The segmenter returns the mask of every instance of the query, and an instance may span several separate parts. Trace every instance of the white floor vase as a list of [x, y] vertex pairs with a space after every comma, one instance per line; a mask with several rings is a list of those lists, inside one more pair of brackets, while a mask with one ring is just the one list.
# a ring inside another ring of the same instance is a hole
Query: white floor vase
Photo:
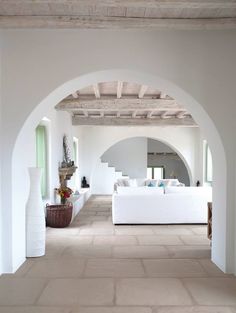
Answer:
[[45, 241], [46, 229], [45, 220], [44, 207], [41, 194], [41, 169], [36, 167], [29, 167], [30, 185], [30, 190], [28, 200], [26, 204], [26, 257], [39, 257], [45, 255]]

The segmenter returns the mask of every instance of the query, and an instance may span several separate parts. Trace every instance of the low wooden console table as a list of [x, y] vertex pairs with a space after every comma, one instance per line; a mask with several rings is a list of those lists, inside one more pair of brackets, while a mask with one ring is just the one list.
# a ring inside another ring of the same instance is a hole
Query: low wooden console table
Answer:
[[207, 235], [208, 239], [212, 240], [212, 202], [208, 202], [208, 220], [207, 231]]

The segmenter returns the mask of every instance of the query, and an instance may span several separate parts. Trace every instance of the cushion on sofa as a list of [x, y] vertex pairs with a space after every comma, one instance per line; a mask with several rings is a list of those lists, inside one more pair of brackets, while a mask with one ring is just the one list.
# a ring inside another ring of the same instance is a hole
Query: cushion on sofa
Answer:
[[117, 192], [118, 194], [131, 195], [133, 194], [138, 195], [143, 194], [141, 195], [150, 194], [163, 194], [164, 196], [164, 192], [163, 188], [159, 187], [156, 187], [150, 188], [146, 186], [136, 187], [124, 187], [118, 186], [117, 188]]
[[137, 182], [137, 180], [135, 179], [129, 179], [128, 182], [130, 187], [138, 187]]
[[124, 186], [122, 187], [127, 186], [125, 187], [129, 186], [129, 178], [119, 178], [121, 179], [117, 179], [117, 182], [118, 186]]
[[158, 184], [158, 180], [154, 179], [146, 179], [145, 182], [145, 186], [149, 186], [150, 184], [150, 183], [154, 186], [156, 187]]
[[160, 185], [164, 186], [163, 185], [166, 187], [167, 186], [178, 186], [180, 183], [178, 179], [160, 179], [158, 182], [159, 187]]

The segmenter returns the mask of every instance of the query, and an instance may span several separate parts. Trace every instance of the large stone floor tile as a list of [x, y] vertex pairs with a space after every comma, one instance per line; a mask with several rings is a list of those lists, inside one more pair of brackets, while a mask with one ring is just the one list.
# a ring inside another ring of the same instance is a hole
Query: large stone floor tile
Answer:
[[113, 303], [114, 291], [114, 287], [113, 280], [109, 279], [98, 278], [96, 279], [59, 279], [51, 280], [48, 285], [44, 290], [38, 301], [38, 305], [70, 306], [68, 305], [110, 305]]
[[151, 308], [143, 307], [119, 307], [115, 306], [117, 307], [85, 307], [72, 310], [72, 312], [70, 313], [152, 313], [152, 309]]
[[93, 240], [93, 236], [82, 236], [78, 235], [76, 236], [64, 237], [60, 238], [50, 237], [47, 238], [47, 244], [53, 244], [54, 246], [63, 247], [71, 246], [86, 245], [92, 244]]
[[160, 225], [156, 226], [152, 226], [152, 228], [155, 234], [160, 235], [192, 235], [193, 233], [191, 229], [188, 229], [181, 225], [181, 226], [172, 225], [168, 226], [163, 225]]
[[69, 277], [80, 277], [82, 274], [85, 267], [85, 260], [72, 259], [58, 259], [52, 260], [48, 259], [50, 260], [40, 260], [35, 262], [26, 275], [28, 277], [38, 277], [49, 278], [54, 277], [58, 278]]
[[203, 259], [198, 261], [200, 262], [200, 263], [208, 274], [211, 276], [218, 277], [229, 277], [232, 275], [226, 274], [219, 269], [211, 260], [207, 259]]
[[80, 229], [79, 234], [82, 235], [113, 235], [114, 233], [114, 229], [112, 228], [102, 228], [98, 227], [100, 228], [90, 227], [85, 227], [87, 228]]
[[94, 245], [135, 245], [138, 243], [136, 237], [134, 236], [127, 236], [123, 235], [125, 236], [95, 236], [94, 241]]
[[122, 279], [117, 282], [116, 291], [116, 303], [119, 305], [188, 305], [192, 304], [192, 300], [180, 280], [172, 278], [136, 278], [134, 279]]
[[199, 226], [192, 227], [192, 229], [191, 229], [194, 234], [207, 236], [207, 227], [206, 225], [203, 225]]
[[206, 245], [210, 246], [210, 241], [207, 237], [205, 234], [205, 236], [203, 235], [183, 235], [179, 237], [181, 238], [181, 240], [187, 245]]
[[138, 240], [141, 245], [181, 245], [184, 243], [178, 238], [180, 237], [172, 235], [168, 235], [162, 236], [164, 235], [156, 235], [152, 236], [138, 236]]
[[152, 259], [154, 260], [143, 260], [144, 265], [146, 272], [149, 277], [193, 277], [200, 276], [202, 277], [207, 276], [205, 271], [204, 271], [202, 266], [200, 265], [198, 261], [194, 260], [182, 259], [162, 259], [156, 260]]
[[162, 246], [114, 246], [113, 249], [113, 257], [120, 258], [168, 258], [169, 256], [168, 252], [166, 248]]
[[153, 229], [152, 231], [151, 227], [139, 225], [127, 226], [122, 225], [118, 225], [115, 230], [115, 234], [118, 235], [150, 235], [154, 234]]
[[8, 306], [15, 305], [29, 305], [34, 304], [36, 300], [46, 286], [47, 280], [43, 279], [20, 278], [13, 278], [15, 277], [10, 278], [2, 277], [0, 280], [0, 305], [4, 306], [4, 305]]
[[75, 246], [71, 247], [67, 247], [64, 251], [62, 255], [62, 258], [108, 258], [112, 256], [112, 248], [111, 246], [87, 245], [89, 246], [81, 246], [77, 247]]
[[232, 313], [231, 309], [232, 308], [223, 306], [224, 307], [214, 306], [177, 306], [179, 307], [173, 306], [175, 307], [160, 307], [153, 310], [153, 313]]
[[87, 263], [85, 271], [85, 276], [90, 277], [144, 277], [145, 275], [144, 270], [142, 264], [140, 260], [118, 259], [90, 259]]
[[209, 277], [211, 278], [185, 278], [184, 283], [190, 292], [197, 303], [201, 305], [236, 305], [236, 278], [215, 278]]
[[47, 227], [47, 236], [58, 236], [62, 237], [60, 236], [77, 235], [78, 233], [78, 227], [76, 227], [72, 225], [69, 226], [71, 227], [59, 228], [55, 228]]
[[189, 259], [194, 258], [199, 259], [197, 258], [204, 259], [202, 258], [208, 259], [206, 258], [210, 259], [211, 255], [211, 250], [210, 246], [197, 246], [199, 245], [191, 246], [187, 246], [183, 245], [181, 246], [166, 246], [167, 250], [168, 249], [170, 257], [173, 258], [187, 258]]
[[71, 313], [71, 308], [56, 307], [46, 307], [30, 306], [24, 307], [26, 306], [21, 307], [17, 306], [11, 307], [1, 307], [0, 305], [0, 313]]

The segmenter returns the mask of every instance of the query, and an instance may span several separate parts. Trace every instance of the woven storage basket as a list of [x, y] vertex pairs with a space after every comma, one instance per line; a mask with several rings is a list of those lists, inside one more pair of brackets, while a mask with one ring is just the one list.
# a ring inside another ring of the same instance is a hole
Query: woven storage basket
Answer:
[[46, 222], [47, 226], [57, 228], [61, 228], [66, 227], [70, 224], [72, 217], [72, 213], [73, 207], [72, 203], [67, 203], [69, 204], [46, 205], [47, 213]]

